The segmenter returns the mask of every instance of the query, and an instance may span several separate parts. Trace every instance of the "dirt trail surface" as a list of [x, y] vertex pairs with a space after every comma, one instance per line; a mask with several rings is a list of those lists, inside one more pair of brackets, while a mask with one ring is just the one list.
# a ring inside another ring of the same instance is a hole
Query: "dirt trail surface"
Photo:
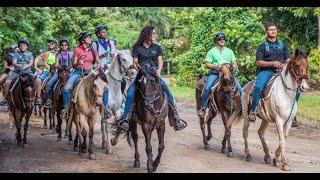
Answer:
[[[68, 145], [66, 139], [57, 143], [55, 133], [41, 128], [43, 125], [42, 119], [32, 115], [28, 133], [28, 143], [25, 148], [21, 148], [16, 145], [14, 136], [15, 128], [9, 129], [8, 113], [0, 111], [0, 172], [104, 172], [108, 173], [113, 172], [131, 173], [140, 172], [146, 172], [146, 158], [144, 138], [139, 126], [139, 146], [141, 168], [132, 168], [134, 157], [134, 150], [130, 148], [125, 139], [120, 139], [117, 145], [113, 147], [113, 154], [109, 155], [105, 154], [105, 150], [101, 149], [101, 141], [100, 122], [96, 123], [94, 136], [95, 146], [96, 160], [88, 160], [88, 154], [80, 155], [72, 150], [72, 145]], [[261, 143], [257, 133], [258, 128], [260, 124], [260, 120], [250, 126], [249, 139], [249, 146], [253, 160], [253, 162], [247, 162], [245, 159], [244, 146], [242, 135], [242, 122], [236, 125], [232, 129], [232, 142], [234, 157], [230, 158], [220, 152], [224, 130], [222, 122], [219, 117], [214, 120], [212, 124], [213, 137], [210, 142], [210, 150], [205, 150], [202, 141], [201, 131], [195, 109], [195, 102], [178, 100], [177, 104], [180, 116], [188, 122], [188, 127], [181, 131], [176, 132], [166, 123], [165, 144], [165, 149], [157, 173], [169, 172], [194, 173], [202, 172], [206, 173], [217, 172], [261, 172], [282, 173], [281, 169], [270, 164], [265, 164], [263, 159], [264, 155]], [[287, 161], [292, 169], [291, 173], [300, 172], [320, 172], [320, 129], [301, 126], [297, 128], [291, 128], [287, 142], [287, 147], [285, 151]], [[266, 139], [272, 159], [274, 156], [274, 152], [278, 146], [278, 138], [274, 124], [270, 125], [266, 132]], [[157, 154], [158, 140], [155, 130], [152, 137], [153, 157], [155, 158]], [[63, 122], [63, 130], [65, 126]]]

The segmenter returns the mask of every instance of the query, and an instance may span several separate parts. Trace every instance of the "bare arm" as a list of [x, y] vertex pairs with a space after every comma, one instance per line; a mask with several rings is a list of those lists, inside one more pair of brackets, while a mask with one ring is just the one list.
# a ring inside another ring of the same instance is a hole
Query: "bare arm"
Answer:
[[163, 57], [162, 56], [158, 56], [157, 61], [158, 61], [158, 65], [157, 74], [160, 78], [161, 75], [161, 71], [163, 67]]
[[215, 65], [207, 61], [205, 62], [205, 66], [207, 69], [220, 70], [221, 66], [222, 65]]
[[133, 58], [133, 65], [136, 70], [139, 70], [138, 58]]
[[58, 53], [56, 53], [55, 58], [55, 66], [56, 68], [60, 68], [59, 60], [58, 57]]
[[3, 64], [4, 68], [7, 69], [13, 70], [13, 67], [12, 66], [8, 66], [7, 60], [6, 62], [4, 59]]
[[33, 59], [29, 61], [29, 63], [22, 67], [24, 68], [22, 68], [23, 70], [31, 67], [32, 67], [34, 59], [33, 61]]
[[41, 72], [43, 71], [39, 68], [38, 67], [38, 63], [41, 55], [39, 55], [35, 58], [33, 66], [34, 66], [34, 67], [37, 71]]
[[113, 68], [115, 63], [116, 55], [115, 57], [116, 53], [115, 53], [111, 55], [111, 59], [109, 68], [108, 69], [109, 73]]
[[258, 60], [260, 61], [256, 61], [256, 63], [255, 63], [257, 67], [265, 68], [267, 67], [280, 68], [282, 67], [282, 63], [278, 61], [268, 61]]

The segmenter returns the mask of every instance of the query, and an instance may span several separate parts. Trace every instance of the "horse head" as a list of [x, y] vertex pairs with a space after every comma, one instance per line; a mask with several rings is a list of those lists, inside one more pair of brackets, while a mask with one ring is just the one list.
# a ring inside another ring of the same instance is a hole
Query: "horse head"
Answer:
[[89, 87], [92, 92], [91, 95], [93, 94], [94, 99], [94, 103], [98, 104], [96, 105], [101, 105], [103, 102], [103, 94], [105, 86], [107, 86], [107, 77], [103, 71], [103, 70], [99, 68], [98, 71], [92, 72], [91, 71], [90, 76], [89, 74], [91, 80], [90, 81], [91, 86]]
[[34, 104], [35, 96], [35, 84], [36, 76], [34, 79], [31, 75], [27, 74], [22, 74], [24, 75], [20, 75], [20, 81], [23, 94], [21, 95], [23, 96], [25, 101], [28, 108], [32, 109]]
[[126, 74], [130, 79], [134, 79], [135, 78], [137, 74], [137, 70], [133, 68], [133, 59], [130, 51], [128, 50], [120, 50], [118, 53], [117, 57], [117, 61], [120, 63], [121, 71], [122, 72]]
[[302, 92], [308, 91], [309, 89], [309, 87], [306, 81], [306, 79], [309, 79], [309, 67], [307, 59], [310, 53], [310, 49], [308, 52], [304, 52], [297, 49], [296, 48], [295, 54], [291, 56], [286, 69], [285, 68], [286, 76], [289, 72], [299, 85]]
[[138, 75], [138, 80], [137, 87], [139, 90], [144, 102], [144, 105], [148, 108], [153, 108], [154, 106], [154, 102], [160, 97], [161, 93], [161, 88], [159, 79], [156, 74], [156, 69], [149, 64], [147, 63], [142, 65]]
[[235, 79], [232, 72], [233, 70], [231, 65], [229, 64], [222, 64], [221, 66], [221, 70], [219, 71], [219, 75], [221, 86], [225, 92], [228, 92], [232, 94], [236, 89], [235, 83]]

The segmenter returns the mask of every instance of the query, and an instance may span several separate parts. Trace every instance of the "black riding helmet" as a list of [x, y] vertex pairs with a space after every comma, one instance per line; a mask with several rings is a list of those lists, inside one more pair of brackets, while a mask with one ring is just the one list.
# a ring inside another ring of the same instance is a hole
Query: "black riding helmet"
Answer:
[[92, 35], [90, 32], [85, 31], [81, 32], [78, 36], [78, 40], [81, 45], [84, 40], [84, 38], [85, 38]]
[[56, 39], [52, 38], [48, 39], [47, 38], [47, 43], [54, 42], [57, 46], [58, 42]]
[[29, 42], [26, 38], [22, 38], [22, 39], [18, 41], [18, 45], [19, 47], [21, 43], [23, 43], [27, 45], [29, 48], [30, 43]]
[[99, 36], [98, 35], [102, 29], [104, 29], [108, 30], [107, 26], [103, 25], [104, 24], [100, 24], [96, 26], [95, 29], [95, 34], [98, 38]]
[[63, 45], [61, 44], [65, 42], [69, 47], [69, 41], [66, 39], [62, 39], [61, 41], [60, 39], [59, 46]]
[[221, 31], [217, 32], [215, 35], [215, 39], [214, 37], [215, 42], [217, 42], [217, 39], [222, 38], [226, 38], [226, 34], [225, 36], [224, 32], [219, 32]]

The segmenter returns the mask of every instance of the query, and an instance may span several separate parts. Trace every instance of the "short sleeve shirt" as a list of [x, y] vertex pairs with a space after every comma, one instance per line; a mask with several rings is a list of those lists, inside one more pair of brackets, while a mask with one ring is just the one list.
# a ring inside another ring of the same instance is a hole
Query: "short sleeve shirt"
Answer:
[[[226, 64], [230, 64], [234, 61], [236, 60], [234, 53], [232, 50], [226, 47], [225, 47], [221, 50], [216, 47], [215, 47], [211, 49], [210, 49], [205, 58], [205, 62], [210, 62], [210, 63], [215, 65]], [[216, 70], [212, 70], [212, 72], [217, 72]]]
[[[34, 60], [33, 54], [30, 52], [27, 52], [23, 53], [15, 53], [14, 58], [13, 56], [13, 60], [16, 60], [17, 62], [17, 64], [24, 65], [28, 64], [29, 62]], [[14, 71], [16, 72], [22, 69], [20, 68], [14, 67]], [[23, 71], [27, 72], [31, 72], [31, 67], [28, 68]]]
[[[278, 61], [282, 63], [285, 63], [287, 58], [289, 58], [289, 52], [288, 47], [286, 44], [279, 40], [277, 40], [274, 42], [272, 42], [268, 40], [266, 40], [266, 41], [260, 44], [258, 50], [257, 48], [256, 57], [256, 61], [261, 61], [259, 60], [268, 61]], [[271, 70], [275, 68], [269, 67], [267, 68], [259, 68], [258, 71], [265, 70]]]
[[[111, 41], [107, 39], [99, 39], [93, 43], [92, 44], [92, 48], [96, 51], [99, 56], [106, 53], [108, 55], [105, 57], [100, 59], [101, 66], [105, 67], [104, 66], [110, 63], [111, 59], [111, 55], [115, 53], [116, 49], [113, 41]], [[99, 43], [98, 45], [97, 47], [97, 43]]]
[[87, 70], [92, 68], [92, 67], [94, 60], [94, 53], [92, 49], [90, 48], [85, 48], [82, 44], [81, 46], [75, 49], [73, 53], [73, 58], [78, 57], [78, 62], [77, 67], [79, 67], [80, 66], [79, 61], [81, 59], [83, 59], [83, 68]]
[[138, 62], [140, 66], [141, 65], [145, 63], [149, 63], [150, 64], [154, 67], [157, 66], [157, 58], [160, 56], [162, 56], [162, 50], [161, 46], [158, 45], [153, 43], [149, 48], [147, 48], [143, 45], [139, 45], [132, 53], [132, 57], [134, 58], [138, 58]]

